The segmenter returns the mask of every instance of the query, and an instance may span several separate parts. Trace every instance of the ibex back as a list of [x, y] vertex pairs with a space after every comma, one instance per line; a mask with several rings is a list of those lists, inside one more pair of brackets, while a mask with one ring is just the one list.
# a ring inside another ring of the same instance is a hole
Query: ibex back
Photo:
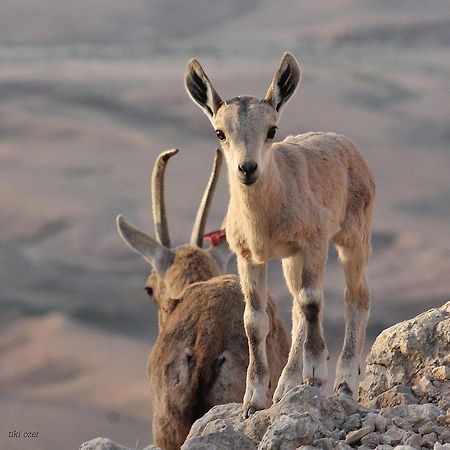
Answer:
[[323, 278], [330, 239], [336, 246], [346, 277], [345, 304], [346, 327], [344, 344], [338, 363], [334, 387], [337, 392], [353, 395], [358, 387], [359, 360], [364, 341], [369, 308], [369, 294], [365, 277], [365, 268], [369, 258], [371, 218], [375, 189], [373, 177], [362, 155], [350, 140], [334, 133], [310, 133], [289, 137], [281, 142], [273, 142], [280, 113], [299, 83], [301, 76], [299, 63], [287, 52], [282, 59], [265, 98], [237, 97], [223, 102], [198, 62], [192, 59], [187, 66], [185, 80], [186, 88], [194, 101], [200, 105], [209, 118], [222, 145], [228, 168], [230, 199], [226, 225], [228, 243], [237, 256], [240, 280], [246, 303], [244, 317], [250, 357], [244, 400], [244, 416], [265, 407], [269, 380], [266, 347], [268, 329], [267, 304], [267, 261], [272, 258], [281, 259], [287, 285], [293, 297], [293, 317], [292, 342], [289, 357], [273, 397], [276, 402], [291, 388], [303, 382], [321, 387], [327, 380], [327, 350], [322, 328]]

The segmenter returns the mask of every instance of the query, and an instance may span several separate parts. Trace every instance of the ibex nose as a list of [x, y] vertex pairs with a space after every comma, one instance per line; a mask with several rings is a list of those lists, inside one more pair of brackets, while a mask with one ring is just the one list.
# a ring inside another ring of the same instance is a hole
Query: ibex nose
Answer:
[[241, 173], [248, 178], [252, 176], [255, 172], [257, 168], [257, 163], [255, 162], [250, 161], [238, 166], [238, 168]]

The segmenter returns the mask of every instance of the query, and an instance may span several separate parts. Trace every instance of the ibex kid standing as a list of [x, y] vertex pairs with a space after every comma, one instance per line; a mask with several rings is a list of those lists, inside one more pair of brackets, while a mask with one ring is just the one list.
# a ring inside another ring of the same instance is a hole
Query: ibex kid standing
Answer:
[[267, 261], [272, 258], [281, 259], [285, 279], [293, 298], [293, 317], [292, 342], [288, 361], [283, 371], [273, 398], [276, 402], [291, 388], [303, 382], [321, 387], [327, 380], [327, 350], [322, 328], [323, 280], [329, 240], [335, 244], [346, 275], [345, 308], [346, 325], [344, 344], [338, 362], [334, 387], [336, 392], [354, 395], [358, 385], [359, 360], [364, 341], [369, 309], [369, 294], [364, 271], [369, 258], [371, 218], [375, 189], [374, 179], [363, 157], [353, 143], [343, 136], [332, 133], [309, 133], [288, 137], [280, 142], [273, 142], [280, 113], [301, 79], [300, 65], [291, 54], [285, 53], [264, 99], [245, 96], [222, 101], [197, 60], [190, 60], [186, 70], [185, 85], [192, 99], [201, 106], [210, 120], [221, 143], [227, 163], [230, 195], [226, 226], [228, 243], [237, 256], [240, 279], [246, 303], [244, 321], [249, 347], [249, 362], [244, 403], [245, 416], [265, 407], [268, 384], [268, 367], [266, 349], [266, 337], [268, 332], [267, 299]]
[[[184, 441], [192, 424], [215, 405], [240, 401], [244, 392], [248, 354], [243, 322], [243, 300], [237, 276], [222, 275], [230, 253], [225, 239], [220, 236], [218, 244], [206, 249], [202, 248], [205, 224], [221, 164], [221, 153], [217, 154], [211, 176], [199, 207], [190, 242], [171, 250], [164, 198], [164, 174], [167, 161], [178, 151], [170, 150], [160, 154], [156, 161], [152, 179], [153, 214], [157, 240], [151, 237], [127, 223], [121, 215], [118, 219], [119, 233], [130, 246], [152, 265], [153, 269], [145, 287], [157, 304], [159, 317], [159, 334], [149, 357], [148, 374], [153, 410], [153, 435], [155, 443], [163, 450], [178, 450]], [[270, 299], [268, 307], [270, 330], [267, 341], [271, 386], [273, 392], [288, 355], [289, 343], [288, 336], [274, 305]]]

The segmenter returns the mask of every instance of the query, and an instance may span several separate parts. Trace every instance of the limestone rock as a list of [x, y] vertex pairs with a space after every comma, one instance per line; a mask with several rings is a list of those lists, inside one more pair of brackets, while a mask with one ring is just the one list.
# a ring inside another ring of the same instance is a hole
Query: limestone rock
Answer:
[[412, 319], [397, 324], [383, 331], [377, 338], [367, 358], [367, 364], [365, 372], [365, 376], [360, 388], [360, 401], [364, 406], [376, 407], [376, 398], [397, 385], [417, 385], [421, 378], [430, 375], [435, 368], [450, 365], [450, 301], [440, 308], [429, 310]]
[[[91, 440], [82, 444], [79, 448], [79, 450], [133, 450], [128, 447], [125, 447], [114, 442], [107, 438], [100, 437]], [[149, 445], [142, 450], [161, 450], [161, 449], [153, 445]]]
[[372, 425], [361, 428], [362, 429], [352, 431], [347, 434], [345, 441], [347, 444], [351, 445], [355, 444], [360, 441], [362, 437], [363, 437], [374, 431], [374, 427], [375, 426]]
[[107, 438], [101, 437], [94, 439], [84, 443], [80, 446], [80, 450], [132, 450], [127, 447], [124, 447], [114, 442]]
[[[353, 414], [348, 417], [348, 419], [344, 422], [343, 426], [343, 430], [347, 433], [354, 430], [359, 429], [361, 426], [361, 419], [359, 414]], [[365, 426], [369, 425], [371, 424], [366, 423]]]
[[242, 433], [235, 430], [228, 425], [219, 432], [214, 432], [193, 438], [185, 442], [181, 448], [184, 450], [211, 450], [209, 449], [220, 450], [238, 449], [247, 450], [256, 450], [256, 445]]
[[311, 443], [312, 438], [319, 426], [319, 421], [313, 416], [307, 413], [291, 413], [288, 415], [281, 415], [274, 420], [267, 430], [261, 442], [258, 447], [258, 450], [289, 450], [294, 449], [303, 444], [307, 444]]
[[433, 380], [437, 380], [442, 381], [450, 380], [450, 366], [439, 366], [434, 368], [431, 372], [431, 377]]

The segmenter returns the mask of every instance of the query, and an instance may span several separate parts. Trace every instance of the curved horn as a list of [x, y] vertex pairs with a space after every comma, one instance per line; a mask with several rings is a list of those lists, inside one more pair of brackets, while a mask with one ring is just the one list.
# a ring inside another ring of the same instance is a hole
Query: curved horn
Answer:
[[203, 237], [207, 218], [210, 206], [220, 172], [222, 161], [223, 159], [221, 151], [217, 149], [211, 174], [200, 204], [197, 213], [191, 236], [190, 243], [197, 246], [202, 247], [203, 243]]
[[164, 197], [164, 177], [166, 164], [169, 159], [178, 152], [178, 149], [172, 149], [161, 153], [155, 162], [152, 174], [152, 183], [151, 187], [153, 219], [157, 241], [164, 246], [170, 249], [170, 240], [167, 222]]
[[137, 253], [141, 255], [146, 261], [150, 263], [161, 277], [164, 277], [166, 271], [172, 262], [173, 258], [173, 252], [165, 247], [149, 236], [128, 223], [122, 215], [117, 215], [117, 225], [118, 231], [123, 240]]

